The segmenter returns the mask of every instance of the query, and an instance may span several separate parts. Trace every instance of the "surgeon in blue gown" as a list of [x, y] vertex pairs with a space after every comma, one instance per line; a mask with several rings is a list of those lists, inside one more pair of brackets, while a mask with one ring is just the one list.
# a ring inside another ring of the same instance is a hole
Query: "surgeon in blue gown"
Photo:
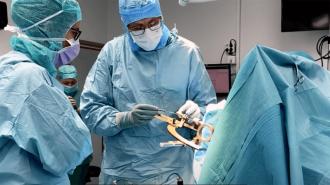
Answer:
[[64, 88], [64, 93], [66, 94], [70, 101], [73, 107], [77, 112], [79, 115], [80, 113], [79, 106], [80, 100], [80, 96], [81, 94], [79, 90], [78, 81], [78, 75], [76, 67], [72, 65], [64, 65], [58, 68], [58, 80], [60, 81]]
[[11, 5], [12, 19], [18, 27], [7, 27], [6, 30], [18, 32], [17, 36], [13, 36], [10, 41], [12, 51], [0, 57], [0, 184], [12, 185], [23, 184], [57, 184], [66, 185], [70, 184], [68, 176], [92, 151], [90, 135], [89, 130], [72, 107], [65, 95], [61, 84], [56, 79], [56, 67], [64, 63], [69, 63], [79, 52], [78, 32], [81, 15], [79, 4], [74, 0], [13, 0]]
[[[183, 178], [184, 183], [190, 184], [195, 183], [192, 170], [193, 156], [193, 149], [189, 147], [160, 147], [160, 143], [175, 140], [167, 131], [167, 124], [152, 118], [162, 109], [174, 112], [178, 111], [189, 115], [194, 118], [201, 118], [204, 113], [207, 104], [216, 102], [215, 92], [204, 65], [199, 49], [194, 43], [171, 32], [164, 23], [158, 0], [119, 0], [119, 7], [120, 16], [126, 32], [121, 36], [113, 39], [104, 46], [87, 78], [81, 98], [81, 114], [85, 122], [92, 132], [104, 137], [104, 149], [100, 180], [100, 184], [123, 183], [153, 184], [176, 183], [177, 174]], [[181, 129], [180, 134], [189, 139], [195, 134], [187, 129]]]

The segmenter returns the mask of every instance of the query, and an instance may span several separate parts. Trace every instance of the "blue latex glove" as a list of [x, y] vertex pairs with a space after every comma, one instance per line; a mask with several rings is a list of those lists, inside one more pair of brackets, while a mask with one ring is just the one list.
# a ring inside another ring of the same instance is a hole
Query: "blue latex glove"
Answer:
[[125, 112], [120, 112], [116, 114], [116, 122], [119, 126], [121, 128], [128, 128], [138, 126], [149, 123], [154, 117], [154, 116], [158, 114], [159, 108], [155, 106], [146, 104], [137, 104], [139, 105], [135, 105], [131, 111]]

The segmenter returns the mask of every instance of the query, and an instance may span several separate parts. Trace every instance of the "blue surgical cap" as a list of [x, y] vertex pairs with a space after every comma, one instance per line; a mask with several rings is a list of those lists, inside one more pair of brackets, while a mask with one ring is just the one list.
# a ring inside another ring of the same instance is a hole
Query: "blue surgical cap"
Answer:
[[119, 0], [119, 11], [123, 24], [126, 26], [131, 23], [142, 19], [162, 16], [159, 0]]
[[[21, 29], [27, 28], [43, 20], [48, 17], [57, 13], [61, 11], [61, 13], [47, 20], [24, 32], [28, 36], [32, 37], [45, 38], [65, 38], [65, 35], [74, 24], [81, 20], [81, 10], [77, 0], [17, 0], [12, 0], [11, 9], [11, 15], [13, 20], [17, 26]], [[49, 45], [45, 47], [51, 48], [51, 43], [48, 43]]]
[[60, 67], [59, 66], [58, 73], [58, 77], [60, 80], [65, 79], [71, 78], [76, 79], [78, 75], [77, 72], [76, 68], [72, 65], [64, 65]]

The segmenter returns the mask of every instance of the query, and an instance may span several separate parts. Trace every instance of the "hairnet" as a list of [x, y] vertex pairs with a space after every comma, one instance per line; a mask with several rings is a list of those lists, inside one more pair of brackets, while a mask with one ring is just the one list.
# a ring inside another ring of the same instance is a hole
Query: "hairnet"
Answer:
[[159, 0], [119, 0], [119, 11], [121, 18], [121, 19], [125, 26], [126, 26], [131, 23], [145, 18], [156, 17], [162, 16]]
[[[47, 38], [64, 38], [68, 30], [77, 22], [81, 20], [81, 11], [78, 2], [74, 0], [28, 0], [30, 1], [22, 0], [13, 0], [11, 6], [11, 15], [13, 20], [17, 26], [21, 29], [27, 28], [39, 22], [52, 15], [61, 11], [61, 13], [44, 22], [41, 23], [23, 32], [28, 36], [32, 37]], [[39, 42], [52, 50], [59, 50], [62, 46], [51, 41], [47, 41], [45, 42]]]
[[59, 66], [58, 73], [58, 77], [61, 81], [61, 79], [66, 79], [71, 78], [76, 79], [78, 75], [77, 72], [76, 68], [72, 65], [64, 65], [60, 67]]

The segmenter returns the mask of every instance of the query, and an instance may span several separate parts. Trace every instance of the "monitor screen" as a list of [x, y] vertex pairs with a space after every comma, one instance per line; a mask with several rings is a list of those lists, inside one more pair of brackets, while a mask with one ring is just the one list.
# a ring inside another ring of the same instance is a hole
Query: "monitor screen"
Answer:
[[228, 94], [230, 90], [231, 86], [231, 68], [230, 64], [209, 64], [205, 65], [206, 68], [213, 85], [217, 94]]
[[329, 30], [330, 22], [329, 23], [330, 4], [330, 0], [282, 0], [282, 11], [281, 28], [282, 32], [297, 31], [320, 30]]
[[5, 2], [1, 2], [0, 0], [0, 30], [2, 30], [8, 23], [7, 8], [6, 4]]

